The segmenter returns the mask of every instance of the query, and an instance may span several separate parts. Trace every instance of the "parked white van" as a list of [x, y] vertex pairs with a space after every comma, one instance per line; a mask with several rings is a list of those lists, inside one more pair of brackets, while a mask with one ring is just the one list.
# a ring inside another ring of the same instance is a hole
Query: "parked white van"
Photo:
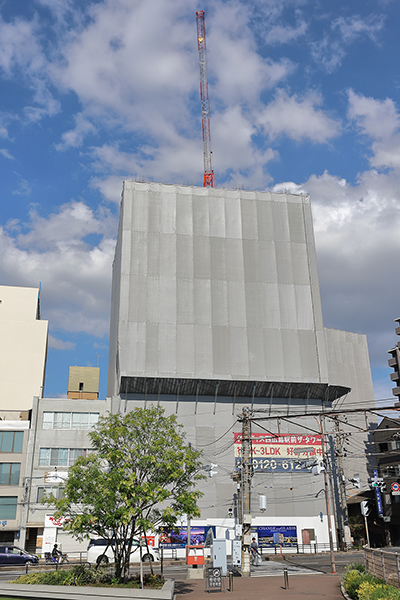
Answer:
[[[114, 554], [111, 546], [107, 540], [99, 538], [101, 539], [90, 539], [87, 552], [87, 561], [91, 564], [106, 564], [114, 562]], [[146, 543], [142, 540], [142, 562], [152, 562], [161, 560], [158, 548], [156, 548], [149, 546], [147, 550]], [[139, 540], [133, 540], [132, 549], [130, 559], [130, 563], [140, 562], [140, 549]]]

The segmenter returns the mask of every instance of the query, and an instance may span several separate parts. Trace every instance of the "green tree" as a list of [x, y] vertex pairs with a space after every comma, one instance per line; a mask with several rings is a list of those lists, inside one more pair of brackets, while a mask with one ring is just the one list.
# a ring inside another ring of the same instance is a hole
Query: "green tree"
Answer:
[[70, 469], [63, 497], [58, 500], [53, 497], [47, 502], [56, 507], [56, 516], [62, 516], [70, 520], [64, 527], [77, 539], [82, 540], [91, 536], [98, 536], [109, 541], [115, 556], [115, 576], [122, 580], [128, 573], [132, 542], [144, 533], [155, 531], [162, 526], [175, 527], [178, 515], [187, 514], [190, 518], [201, 515], [196, 503], [201, 493], [191, 487], [196, 481], [203, 478], [199, 473], [201, 467], [200, 453], [185, 443], [182, 426], [177, 423], [175, 415], [165, 416], [164, 409], [152, 406], [146, 409], [138, 408], [126, 414], [108, 414], [100, 419], [96, 429], [90, 433], [93, 452], [86, 457], [80, 457]]

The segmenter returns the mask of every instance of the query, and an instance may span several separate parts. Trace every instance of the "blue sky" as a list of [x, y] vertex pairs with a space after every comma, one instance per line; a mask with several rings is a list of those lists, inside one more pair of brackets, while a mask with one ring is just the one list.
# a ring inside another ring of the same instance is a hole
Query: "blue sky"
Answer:
[[400, 19], [397, 1], [217, 0], [204, 0], [200, 6], [193, 0], [1, 0], [0, 9], [0, 283], [7, 285], [38, 286], [42, 282], [42, 316], [50, 321], [50, 339], [45, 394], [54, 397], [66, 393], [69, 364], [101, 367], [101, 397], [106, 393], [107, 357], [111, 270], [123, 178], [201, 185], [203, 169], [195, 11], [205, 9], [213, 158], [217, 186], [265, 190], [287, 190], [311, 193], [325, 326], [367, 334], [376, 398], [392, 396], [387, 350], [396, 343], [393, 319], [400, 316], [399, 288], [400, 162]]

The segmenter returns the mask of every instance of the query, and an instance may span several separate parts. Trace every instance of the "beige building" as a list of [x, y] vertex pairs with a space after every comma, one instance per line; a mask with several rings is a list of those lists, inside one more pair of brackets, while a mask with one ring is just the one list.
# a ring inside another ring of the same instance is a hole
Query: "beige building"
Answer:
[[100, 371], [99, 367], [70, 366], [69, 370], [68, 389], [68, 393], [67, 395], [69, 399], [98, 399], [99, 395], [99, 377]]
[[24, 477], [30, 424], [30, 417], [34, 396], [43, 396], [48, 336], [48, 322], [40, 320], [39, 288], [0, 286], [0, 542], [11, 542], [20, 545], [20, 522], [26, 499], [26, 481]]
[[0, 410], [31, 410], [34, 396], [43, 397], [48, 333], [48, 322], [40, 320], [39, 301], [39, 288], [32, 288], [5, 286], [0, 286]]

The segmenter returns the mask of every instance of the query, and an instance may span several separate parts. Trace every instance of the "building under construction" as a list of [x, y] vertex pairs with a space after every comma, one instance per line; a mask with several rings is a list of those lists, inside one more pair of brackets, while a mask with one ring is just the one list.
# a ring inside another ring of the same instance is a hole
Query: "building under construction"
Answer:
[[[275, 420], [253, 423], [252, 466], [252, 504], [253, 526], [283, 535], [282, 531], [290, 532], [285, 541], [328, 543], [327, 517], [322, 475], [313, 476], [312, 469], [322, 457], [318, 423], [314, 417], [295, 417], [327, 410], [334, 406], [364, 407], [374, 402], [366, 336], [327, 328], [323, 324], [310, 200], [310, 196], [124, 181], [119, 228], [113, 271], [108, 388], [113, 410], [125, 412], [137, 406], [162, 405], [168, 414], [175, 413], [185, 429], [187, 440], [203, 452], [204, 469], [210, 476], [200, 485], [204, 494], [199, 503], [202, 515], [197, 524], [211, 524], [231, 532], [241, 509], [240, 488], [231, 475], [241, 467], [241, 425], [236, 419], [247, 407], [257, 416], [275, 416]], [[365, 457], [353, 460], [345, 475], [367, 481]], [[259, 493], [267, 498], [267, 509], [258, 502]]]

